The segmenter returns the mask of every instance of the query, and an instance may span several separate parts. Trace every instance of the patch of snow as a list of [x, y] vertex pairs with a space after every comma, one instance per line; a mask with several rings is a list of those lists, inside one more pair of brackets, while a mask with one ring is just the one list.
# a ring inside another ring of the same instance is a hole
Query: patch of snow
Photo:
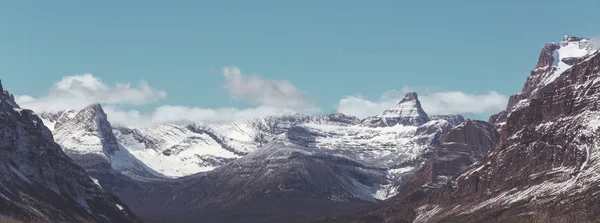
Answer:
[[538, 125], [538, 126], [535, 127], [536, 131], [540, 131], [550, 128], [554, 123], [553, 121], [549, 121]]
[[520, 108], [528, 106], [530, 102], [528, 99], [523, 99], [521, 100], [517, 103], [514, 105], [513, 110], [516, 110]]
[[39, 216], [45, 219], [49, 219], [45, 214], [41, 212], [37, 209], [31, 206], [27, 206], [27, 208], [34, 212]]
[[380, 185], [382, 186], [377, 190], [373, 196], [375, 198], [379, 200], [385, 200], [394, 196], [398, 193], [397, 189], [395, 186], [394, 188], [392, 184], [388, 184], [384, 185]]
[[486, 166], [491, 164], [491, 161], [488, 161], [488, 162], [484, 164], [482, 163], [478, 163], [472, 166], [478, 165], [480, 165], [479, 166], [473, 169], [467, 171], [459, 176], [460, 177], [468, 178], [468, 177], [476, 172], [480, 171], [481, 170], [486, 167]]
[[100, 181], [95, 178], [91, 177], [90, 177], [95, 184], [101, 189], [102, 189], [102, 187], [99, 182]]
[[414, 170], [415, 168], [413, 166], [410, 166], [401, 168], [393, 169], [391, 169], [387, 171], [391, 174], [401, 174], [409, 172]]
[[11, 199], [10, 199], [6, 196], [4, 194], [0, 193], [0, 197], [7, 201], [11, 201]]
[[590, 152], [589, 146], [586, 144], [582, 145], [578, 145], [577, 148], [582, 151], [585, 151], [586, 157], [585, 161], [582, 164], [580, 168], [580, 171], [582, 171], [586, 166], [589, 160]]
[[563, 59], [570, 58], [581, 58], [590, 54], [593, 52], [590, 41], [585, 39], [580, 41], [561, 41], [559, 48], [553, 51], [553, 64], [552, 66], [556, 67], [556, 70], [549, 74], [544, 76], [541, 82], [542, 86], [552, 82], [562, 74], [563, 72], [572, 67], [572, 65], [567, 64], [563, 62]]
[[51, 131], [54, 131], [54, 128], [56, 121], [54, 121], [44, 118], [40, 117], [40, 118], [45, 126]]
[[429, 218], [430, 218], [439, 212], [441, 209], [442, 208], [437, 205], [432, 206], [428, 205], [423, 205], [425, 206], [422, 206], [417, 209], [417, 214], [418, 212], [416, 219], [413, 221], [414, 223], [429, 222]]

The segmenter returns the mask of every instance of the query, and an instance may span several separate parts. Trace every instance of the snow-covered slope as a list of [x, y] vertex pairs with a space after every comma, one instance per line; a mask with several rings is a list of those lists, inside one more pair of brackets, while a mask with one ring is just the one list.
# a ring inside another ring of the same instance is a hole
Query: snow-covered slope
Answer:
[[[398, 123], [394, 125], [373, 127], [362, 125], [360, 120], [354, 117], [341, 114], [318, 116], [295, 114], [283, 116], [252, 119], [226, 124], [194, 124], [186, 126], [167, 124], [138, 129], [119, 128], [115, 133], [120, 144], [127, 148], [130, 153], [156, 171], [171, 177], [180, 177], [211, 170], [256, 150], [274, 139], [280, 139], [290, 144], [305, 147], [333, 150], [346, 156], [385, 168], [390, 168], [390, 178], [397, 180], [417, 169], [422, 162], [420, 157], [437, 142], [442, 134], [463, 120], [461, 116], [441, 116], [431, 121], [419, 124], [411, 122], [409, 126]], [[415, 94], [411, 92], [401, 104], [420, 104]], [[420, 112], [422, 120], [429, 120], [425, 113]], [[392, 194], [386, 193], [379, 198], [386, 198]], [[422, 111], [419, 105], [417, 110]], [[411, 118], [412, 113], [408, 112]]]
[[70, 110], [61, 111], [54, 113], [46, 112], [40, 113], [39, 117], [43, 122], [49, 129], [50, 131], [54, 131], [55, 125], [58, 123], [63, 123], [71, 119], [77, 114], [77, 110], [68, 109]]
[[170, 177], [179, 177], [191, 175], [196, 173], [209, 171], [243, 156], [261, 147], [271, 141], [273, 137], [284, 133], [294, 126], [304, 123], [317, 123], [338, 126], [357, 125], [360, 121], [354, 117], [341, 114], [334, 114], [323, 116], [315, 116], [299, 114], [251, 119], [225, 124], [193, 124], [185, 126], [170, 124], [165, 124], [137, 129], [117, 128], [113, 131], [117, 138], [118, 142], [137, 158], [156, 171]]
[[69, 157], [87, 170], [94, 169], [112, 169], [125, 174], [130, 174], [142, 176], [155, 176], [162, 177], [162, 175], [148, 167], [137, 159], [117, 141], [112, 128], [100, 104], [93, 104], [76, 113], [68, 112], [63, 112], [55, 123], [53, 134], [57, 142]]
[[[283, 222], [309, 215], [316, 216], [322, 214], [351, 209], [392, 196], [423, 164], [427, 156], [438, 143], [441, 136], [452, 127], [451, 121], [463, 118], [456, 116], [451, 116], [430, 121], [420, 126], [405, 126], [401, 125], [374, 128], [363, 126], [358, 122], [347, 123], [331, 122], [327, 118], [317, 117], [310, 118], [311, 122], [303, 123], [296, 118], [284, 117], [284, 121], [277, 121], [276, 117], [267, 118], [276, 128], [269, 128], [274, 136], [266, 144], [231, 162], [222, 165], [211, 171], [164, 182], [142, 183], [139, 190], [141, 195], [133, 197], [120, 193], [126, 203], [149, 219], [176, 219], [182, 222], [194, 222], [200, 219], [211, 222], [265, 222], [267, 218], [271, 222]], [[245, 139], [238, 135], [246, 134], [246, 142], [255, 142], [252, 133], [271, 134], [267, 131], [256, 131], [266, 120], [253, 120], [221, 127], [219, 135], [237, 135], [237, 140]], [[289, 129], [278, 135], [277, 129]], [[240, 129], [251, 129], [254, 131], [238, 131]], [[244, 128], [240, 126], [254, 126], [254, 128]], [[233, 134], [231, 130], [240, 132]], [[189, 194], [197, 195], [190, 198]]]
[[425, 155], [431, 152], [439, 143], [442, 136], [453, 127], [452, 123], [443, 119], [437, 119], [425, 123], [419, 126], [405, 125], [398, 124], [393, 126], [381, 127], [369, 127], [361, 125], [341, 126], [308, 123], [295, 126], [286, 133], [278, 137], [288, 144], [309, 148], [328, 150], [332, 153], [345, 156], [369, 165], [373, 165], [385, 169], [387, 174], [386, 180], [374, 198], [381, 199], [386, 199], [396, 194], [399, 187], [423, 165], [426, 159]]
[[205, 133], [199, 133], [192, 131], [186, 127], [168, 124], [161, 125], [140, 129], [132, 129], [120, 128], [113, 130], [119, 143], [138, 159], [154, 170], [169, 177], [178, 177], [191, 175], [200, 172], [208, 171], [240, 157], [241, 154], [230, 151], [226, 144], [222, 144], [210, 135]]

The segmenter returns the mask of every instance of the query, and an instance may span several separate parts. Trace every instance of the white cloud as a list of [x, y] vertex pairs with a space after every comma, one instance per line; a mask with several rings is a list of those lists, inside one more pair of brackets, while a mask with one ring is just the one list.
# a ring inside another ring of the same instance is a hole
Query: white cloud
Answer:
[[391, 108], [400, 101], [393, 99], [388, 100], [386, 99], [381, 99], [378, 101], [371, 101], [363, 98], [363, 97], [359, 95], [357, 96], [347, 96], [341, 99], [338, 103], [337, 108], [337, 112], [355, 116], [361, 118], [365, 118], [371, 116], [376, 115], [387, 109]]
[[[496, 112], [504, 109], [508, 101], [508, 97], [493, 91], [483, 94], [469, 94], [458, 91], [448, 91], [446, 92], [428, 92], [423, 95], [419, 95], [419, 99], [423, 108], [429, 115], [444, 114], [484, 114]], [[381, 113], [382, 111], [393, 107], [404, 97], [404, 93], [412, 89], [408, 87], [404, 87], [402, 91], [392, 91], [384, 92], [378, 100], [374, 101], [368, 100], [360, 96], [349, 96], [345, 97], [338, 102], [337, 108], [337, 112], [353, 115], [363, 118]]]
[[[243, 109], [230, 107], [218, 108], [207, 108], [177, 105], [161, 105], [148, 112], [141, 112], [135, 109], [123, 109], [123, 106], [132, 106], [153, 103], [165, 98], [167, 92], [153, 88], [143, 81], [138, 86], [134, 87], [130, 84], [116, 84], [111, 86], [100, 79], [90, 74], [67, 76], [52, 86], [47, 95], [39, 97], [34, 97], [27, 95], [15, 96], [16, 100], [21, 107], [31, 109], [37, 112], [54, 112], [67, 109], [80, 109], [92, 103], [102, 103], [111, 123], [115, 126], [140, 127], [163, 123], [190, 123], [194, 122], [217, 123], [223, 123], [252, 118], [293, 113], [293, 112], [316, 113], [320, 110], [307, 95], [286, 80], [268, 80], [256, 75], [243, 75], [237, 67], [223, 68], [223, 74], [225, 78], [225, 88], [231, 97], [253, 103], [255, 107]], [[429, 114], [472, 113], [476, 114], [496, 112], [504, 108], [507, 102], [506, 96], [493, 92], [478, 95], [468, 94], [459, 91], [445, 92], [432, 92], [424, 89], [424, 94], [419, 96], [424, 110]], [[405, 92], [415, 90], [406, 86], [399, 91], [385, 91], [378, 100], [371, 101], [359, 96], [346, 96], [338, 102], [337, 111], [357, 116], [362, 118], [372, 115], [378, 114], [384, 110], [392, 107], [402, 99]]]
[[267, 106], [260, 106], [246, 109], [232, 108], [205, 108], [167, 105], [157, 107], [154, 111], [146, 113], [141, 113], [135, 110], [121, 110], [113, 106], [104, 106], [104, 109], [107, 114], [110, 121], [114, 126], [141, 127], [164, 123], [184, 124], [193, 123], [227, 123], [246, 119], [263, 117], [267, 116], [293, 113], [295, 111]]
[[27, 95], [20, 95], [15, 98], [16, 102], [22, 107], [38, 111], [46, 111], [53, 112], [68, 109], [80, 109], [90, 104], [97, 103], [120, 105], [141, 105], [155, 102], [166, 97], [166, 92], [152, 88], [145, 82], [141, 81], [138, 87], [133, 87], [129, 84], [121, 84], [119, 83], [112, 87], [91, 74], [80, 74], [82, 75], [66, 76], [52, 86], [47, 95], [37, 98]]
[[252, 104], [259, 105], [270, 106], [280, 108], [285, 108], [300, 111], [314, 111], [316, 107], [312, 100], [307, 94], [296, 87], [287, 80], [269, 80], [255, 74], [243, 74], [238, 67], [225, 67], [223, 70], [223, 75], [225, 78], [225, 82], [224, 87], [232, 98], [246, 101]]
[[267, 80], [257, 75], [243, 75], [236, 66], [223, 69], [225, 80], [225, 86], [231, 97], [247, 101], [257, 106], [244, 109], [230, 107], [220, 108], [205, 108], [189, 106], [171, 105], [158, 106], [151, 111], [143, 112], [133, 109], [128, 110], [121, 108], [125, 105], [131, 106], [142, 105], [156, 102], [166, 97], [166, 91], [156, 90], [143, 81], [136, 87], [132, 87], [131, 84], [118, 84], [111, 86], [100, 79], [90, 74], [66, 76], [52, 86], [47, 95], [36, 98], [28, 95], [21, 95], [14, 97], [21, 107], [31, 109], [37, 112], [55, 112], [68, 109], [80, 109], [94, 103], [101, 103], [111, 123], [115, 126], [140, 127], [163, 123], [190, 123], [194, 122], [221, 123], [253, 118], [297, 112], [314, 113], [320, 111], [305, 93], [298, 89], [287, 80]]
[[421, 97], [422, 105], [423, 109], [432, 114], [463, 114], [467, 113], [478, 114], [497, 112], [504, 109], [508, 102], [508, 97], [497, 92], [491, 91], [485, 94], [468, 94], [458, 91], [452, 91], [450, 92], [444, 92], [434, 93]]

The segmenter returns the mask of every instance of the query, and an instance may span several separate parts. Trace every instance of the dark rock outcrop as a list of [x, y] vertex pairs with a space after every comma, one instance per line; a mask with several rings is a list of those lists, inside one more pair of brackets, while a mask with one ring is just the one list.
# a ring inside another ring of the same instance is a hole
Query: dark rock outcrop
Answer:
[[449, 131], [444, 137], [440, 146], [434, 150], [433, 154], [427, 161], [425, 165], [411, 180], [425, 183], [418, 183], [417, 186], [436, 189], [439, 188], [459, 173], [474, 163], [482, 159], [495, 145], [498, 139], [498, 134], [492, 125], [486, 123], [488, 122], [467, 120], [457, 127]]

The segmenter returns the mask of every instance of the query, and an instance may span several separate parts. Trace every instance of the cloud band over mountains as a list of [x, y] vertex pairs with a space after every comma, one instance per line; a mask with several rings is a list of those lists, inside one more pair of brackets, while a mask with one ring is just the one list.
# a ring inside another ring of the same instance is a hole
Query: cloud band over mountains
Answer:
[[[180, 105], [158, 105], [150, 112], [141, 112], [135, 109], [124, 109], [123, 107], [132, 107], [158, 103], [167, 97], [167, 92], [153, 88], [143, 80], [136, 86], [126, 83], [118, 83], [112, 86], [91, 74], [83, 74], [63, 77], [60, 81], [51, 86], [47, 94], [39, 97], [24, 95], [16, 96], [16, 101], [24, 108], [32, 109], [37, 112], [55, 112], [68, 109], [80, 109], [92, 103], [102, 103], [109, 119], [116, 126], [140, 127], [163, 123], [189, 123], [194, 122], [223, 123], [252, 118], [293, 113], [301, 113], [316, 114], [322, 111], [308, 94], [287, 80], [272, 80], [266, 79], [256, 74], [245, 74], [237, 67], [225, 67], [222, 71], [224, 82], [223, 87], [232, 99], [247, 102], [253, 106], [248, 108], [236, 108], [232, 107], [210, 108]], [[458, 91], [438, 92], [418, 95], [427, 114], [480, 114], [496, 112], [503, 109], [507, 101], [507, 97], [492, 91], [485, 94], [475, 95]], [[405, 87], [400, 91], [385, 91], [378, 100], [369, 100], [359, 96], [344, 96], [335, 106], [335, 111], [363, 118], [377, 114], [384, 110], [392, 107], [402, 99], [403, 93], [409, 89]]]

